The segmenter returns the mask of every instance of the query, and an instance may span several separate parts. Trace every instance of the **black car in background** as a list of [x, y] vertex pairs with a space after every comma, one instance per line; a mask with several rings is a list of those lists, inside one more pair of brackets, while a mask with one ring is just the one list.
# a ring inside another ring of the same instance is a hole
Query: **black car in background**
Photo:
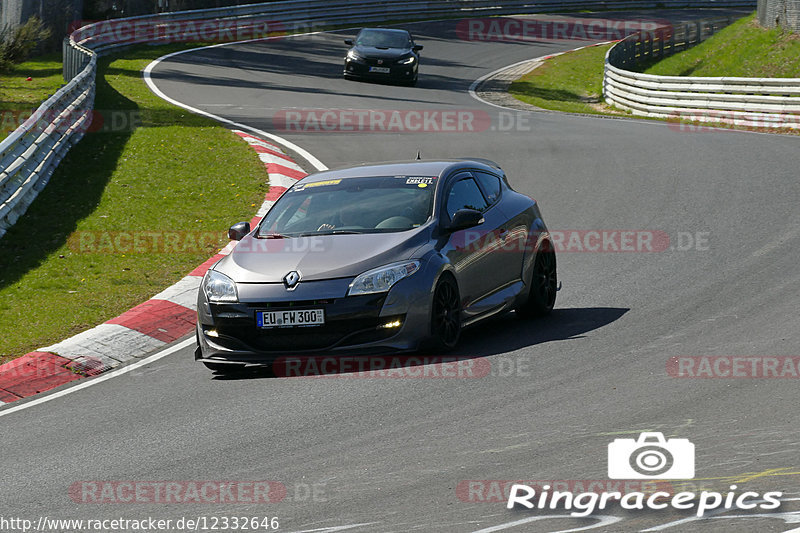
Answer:
[[352, 46], [347, 53], [344, 63], [344, 79], [378, 79], [405, 83], [412, 86], [416, 84], [418, 77], [418, 70], [420, 59], [418, 52], [422, 50], [423, 46], [415, 44], [412, 36], [408, 31], [399, 29], [363, 28], [354, 39], [346, 39], [345, 43]]

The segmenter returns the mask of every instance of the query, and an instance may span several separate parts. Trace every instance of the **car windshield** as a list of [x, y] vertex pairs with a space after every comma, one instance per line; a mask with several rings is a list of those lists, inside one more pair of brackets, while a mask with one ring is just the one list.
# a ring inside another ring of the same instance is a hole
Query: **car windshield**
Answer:
[[293, 237], [310, 235], [358, 233], [383, 233], [404, 231], [418, 227], [425, 223], [431, 216], [436, 177], [422, 176], [382, 176], [374, 177], [335, 179], [308, 183], [298, 183], [278, 200], [260, 225], [258, 237]]
[[403, 32], [372, 30], [364, 30], [359, 33], [356, 42], [357, 45], [381, 48], [406, 48], [410, 47], [410, 40], [408, 34]]

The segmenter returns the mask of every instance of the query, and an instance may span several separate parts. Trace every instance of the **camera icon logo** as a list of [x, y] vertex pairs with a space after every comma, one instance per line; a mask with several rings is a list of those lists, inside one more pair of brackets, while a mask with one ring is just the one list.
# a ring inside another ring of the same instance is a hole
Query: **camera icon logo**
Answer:
[[665, 439], [663, 433], [657, 432], [642, 432], [637, 439], [616, 439], [608, 445], [608, 475], [610, 479], [690, 479], [695, 477], [695, 446], [687, 439]]

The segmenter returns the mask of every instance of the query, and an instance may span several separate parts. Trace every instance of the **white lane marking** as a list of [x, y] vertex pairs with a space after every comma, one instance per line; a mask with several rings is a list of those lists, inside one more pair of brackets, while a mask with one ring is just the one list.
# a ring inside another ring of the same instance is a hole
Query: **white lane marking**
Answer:
[[135, 370], [191, 345], [196, 342], [194, 336], [177, 344], [173, 345], [142, 360], [119, 369], [111, 371], [95, 378], [90, 378], [66, 389], [30, 401], [20, 405], [0, 409], [0, 417], [38, 405], [67, 395], [100, 383]]
[[305, 34], [298, 34], [290, 36], [273, 37], [218, 44], [178, 51], [159, 57], [147, 66], [143, 72], [144, 79], [151, 91], [161, 98], [177, 106], [192, 112], [238, 128], [243, 129], [272, 140], [286, 147], [300, 155], [319, 171], [328, 170], [328, 167], [308, 151], [286, 139], [259, 129], [227, 119], [190, 106], [168, 96], [159, 89], [152, 80], [151, 72], [160, 62], [178, 55], [213, 48], [260, 41], [291, 37], [313, 35], [322, 32], [313, 32]]
[[[555, 519], [576, 519], [569, 515], [545, 515], [543, 516], [534, 516], [523, 519], [510, 522], [475, 531], [472, 533], [490, 533], [507, 529], [532, 522], [542, 520], [554, 518]], [[613, 524], [622, 520], [621, 517], [605, 515], [593, 515], [585, 518], [595, 519], [599, 522], [590, 525], [572, 529], [556, 531], [552, 533], [568, 533], [588, 530]]]
[[[784, 524], [795, 524], [800, 523], [800, 511], [752, 514], [732, 515], [725, 513], [735, 512], [740, 509], [732, 508], [734, 509], [717, 509], [713, 510], [701, 517], [692, 516], [645, 529], [641, 533], [662, 531], [677, 526], [682, 526], [688, 523], [692, 522], [725, 519], [733, 519], [742, 518], [746, 519], [759, 518], [778, 518], [784, 520]], [[800, 498], [780, 498], [780, 502], [791, 501], [800, 501]], [[790, 530], [786, 530], [782, 533], [796, 533], [800, 532], [800, 528], [794, 528]], [[752, 502], [757, 504], [764, 503], [770, 503], [763, 499]]]
[[471, 97], [487, 105], [501, 109], [519, 111], [516, 109], [507, 107], [492, 103], [478, 96], [476, 89], [482, 83], [489, 78], [499, 73], [527, 63], [532, 63], [541, 62], [547, 59], [586, 48], [596, 46], [600, 46], [611, 43], [616, 41], [609, 41], [588, 45], [582, 46], [571, 50], [549, 54], [517, 62], [495, 70], [475, 80], [470, 86], [468, 90]]

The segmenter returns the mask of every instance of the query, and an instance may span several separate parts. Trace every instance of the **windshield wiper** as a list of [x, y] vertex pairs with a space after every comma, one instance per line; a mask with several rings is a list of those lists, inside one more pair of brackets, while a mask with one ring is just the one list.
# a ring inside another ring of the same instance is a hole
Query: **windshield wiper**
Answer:
[[285, 235], [280, 233], [270, 232], [271, 233], [266, 233], [257, 235], [257, 238], [264, 239], [278, 239], [291, 238], [291, 236]]
[[362, 234], [366, 232], [361, 231], [341, 229], [332, 229], [332, 230], [317, 232], [311, 232], [303, 233], [299, 235], [300, 237], [309, 236], [339, 235], [342, 234]]

